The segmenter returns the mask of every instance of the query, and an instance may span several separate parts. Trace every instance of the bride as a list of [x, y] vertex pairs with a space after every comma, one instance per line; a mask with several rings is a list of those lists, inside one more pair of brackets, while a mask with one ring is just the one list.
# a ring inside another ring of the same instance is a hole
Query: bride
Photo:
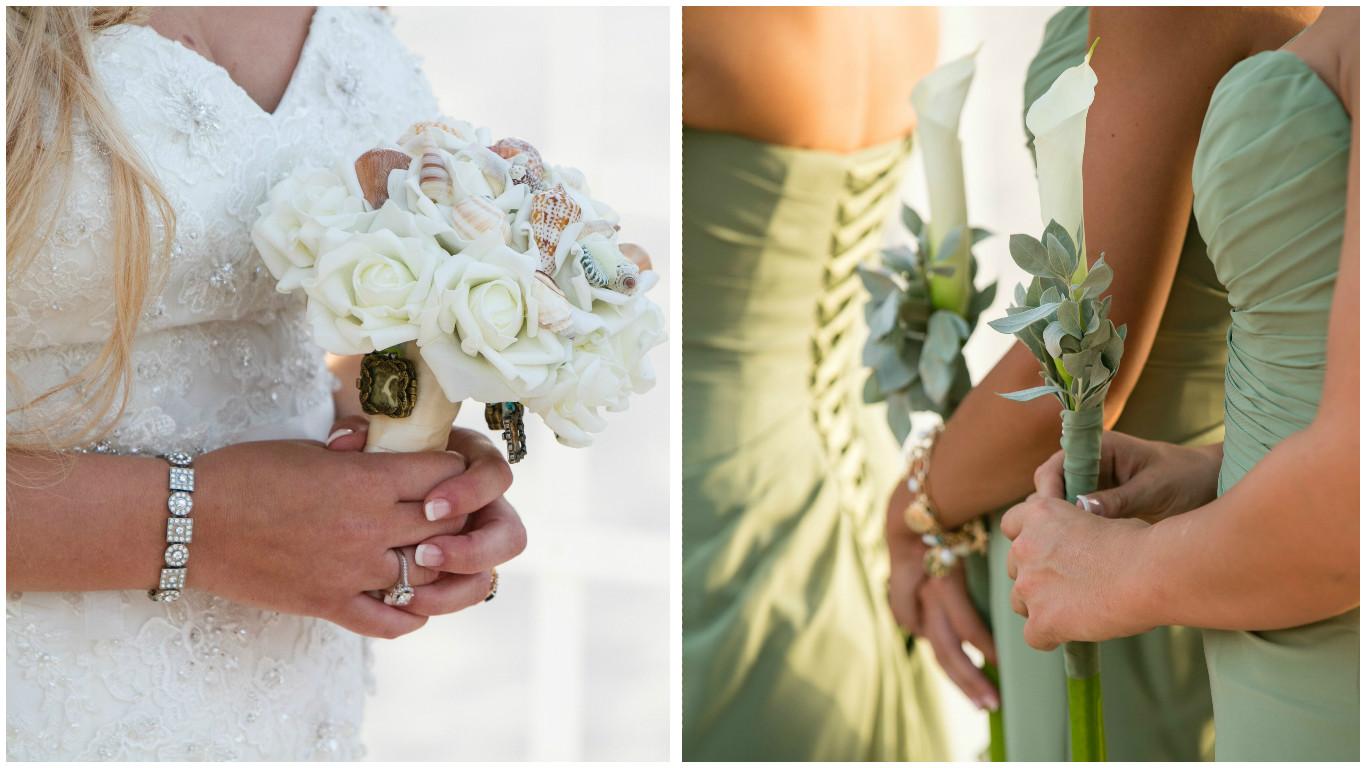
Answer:
[[[248, 230], [270, 185], [300, 162], [329, 163], [401, 134], [408, 124], [435, 116], [438, 107], [418, 63], [395, 39], [386, 13], [366, 8], [9, 8], [7, 12], [8, 490], [7, 507], [7, 752], [9, 759], [348, 759], [362, 755], [358, 735], [366, 678], [366, 636], [392, 638], [421, 628], [430, 616], [455, 612], [493, 596], [493, 567], [522, 551], [526, 531], [502, 496], [512, 477], [500, 454], [483, 435], [454, 429], [445, 454], [362, 454], [364, 425], [353, 386], [355, 360], [337, 360], [331, 372], [307, 332], [301, 303], [280, 295], [249, 243]], [[403, 608], [378, 599], [399, 581], [403, 567], [416, 594]]]

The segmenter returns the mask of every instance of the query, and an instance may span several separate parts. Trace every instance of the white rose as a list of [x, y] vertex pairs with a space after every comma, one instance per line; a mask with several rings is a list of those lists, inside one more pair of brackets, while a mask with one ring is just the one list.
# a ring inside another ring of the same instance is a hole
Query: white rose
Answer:
[[535, 261], [507, 247], [495, 231], [479, 239], [441, 265], [433, 276], [433, 286], [421, 316], [418, 341], [425, 359], [452, 402], [470, 398], [485, 402], [520, 401], [546, 387], [553, 373], [569, 356], [569, 341], [538, 326], [538, 306], [533, 289]]
[[603, 331], [592, 334], [585, 342], [575, 347], [569, 361], [556, 372], [554, 385], [542, 396], [524, 401], [528, 408], [539, 415], [555, 433], [559, 442], [572, 447], [583, 447], [591, 443], [593, 433], [602, 431], [607, 425], [599, 410], [625, 411], [631, 393], [644, 393], [654, 386], [655, 374], [647, 356], [648, 351], [664, 341], [663, 309], [642, 297], [637, 297], [627, 305], [610, 305], [602, 311], [612, 332]]
[[355, 234], [323, 250], [318, 259], [314, 276], [302, 284], [309, 298], [308, 311], [318, 343], [334, 354], [359, 354], [391, 347], [417, 338], [419, 318], [431, 288], [433, 274], [439, 264], [448, 257], [432, 239], [420, 237], [399, 237], [392, 232], [382, 231]]
[[305, 169], [286, 177], [270, 191], [267, 201], [258, 208], [260, 216], [252, 227], [251, 238], [267, 266], [278, 282], [277, 291], [288, 292], [294, 290], [308, 277], [326, 240], [336, 240], [365, 227], [367, 217], [354, 170], [340, 165], [337, 170]]

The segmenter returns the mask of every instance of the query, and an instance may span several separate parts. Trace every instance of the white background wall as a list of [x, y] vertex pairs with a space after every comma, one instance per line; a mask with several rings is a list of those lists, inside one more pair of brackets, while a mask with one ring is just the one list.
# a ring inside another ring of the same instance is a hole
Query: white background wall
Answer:
[[[1003, 315], [1014, 287], [1025, 275], [1011, 262], [1007, 248], [1008, 235], [1023, 231], [1037, 235], [1042, 229], [1032, 163], [1024, 143], [1022, 90], [1026, 69], [1042, 37], [1043, 25], [1057, 8], [1017, 7], [976, 8], [957, 7], [941, 9], [940, 62], [966, 54], [984, 42], [977, 58], [977, 73], [965, 105], [961, 127], [970, 222], [997, 233], [974, 250], [979, 262], [978, 285], [999, 279], [996, 304], [983, 315], [987, 318]], [[985, 719], [942, 674], [939, 683], [947, 706], [955, 760], [972, 760], [982, 752], [987, 740]], [[983, 324], [968, 343], [965, 353], [974, 380], [979, 380], [1008, 349], [1013, 339], [992, 331]], [[903, 199], [923, 213], [928, 213], [922, 158], [914, 151], [903, 192]]]
[[[516, 479], [509, 497], [523, 517], [529, 533], [528, 550], [500, 571], [501, 588], [495, 601], [432, 622], [424, 629], [400, 640], [374, 643], [377, 694], [369, 700], [365, 735], [371, 760], [668, 760], [669, 721], [668, 364], [667, 344], [651, 353], [660, 384], [623, 414], [610, 414], [608, 429], [590, 449], [563, 449], [534, 417], [529, 418], [529, 457], [514, 467]], [[576, 166], [587, 172], [593, 192], [621, 212], [623, 237], [646, 246], [664, 279], [651, 293], [655, 302], [669, 306], [669, 209], [668, 10], [660, 8], [392, 8], [398, 36], [421, 58], [445, 114], [491, 127], [495, 137], [514, 135], [532, 142], [550, 162]], [[482, 408], [466, 407], [458, 423], [483, 430]]]

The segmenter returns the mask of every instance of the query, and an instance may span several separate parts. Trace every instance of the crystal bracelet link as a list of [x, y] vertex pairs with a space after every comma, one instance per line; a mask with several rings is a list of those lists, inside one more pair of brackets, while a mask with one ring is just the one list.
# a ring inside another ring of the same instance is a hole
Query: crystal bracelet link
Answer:
[[160, 456], [169, 463], [168, 485], [170, 492], [167, 503], [169, 514], [166, 525], [166, 546], [158, 586], [148, 591], [149, 599], [158, 602], [173, 602], [179, 599], [184, 588], [189, 554], [188, 544], [192, 541], [193, 520], [190, 516], [193, 508], [193, 492], [195, 488], [195, 474], [192, 464], [193, 457], [189, 453], [176, 451]]

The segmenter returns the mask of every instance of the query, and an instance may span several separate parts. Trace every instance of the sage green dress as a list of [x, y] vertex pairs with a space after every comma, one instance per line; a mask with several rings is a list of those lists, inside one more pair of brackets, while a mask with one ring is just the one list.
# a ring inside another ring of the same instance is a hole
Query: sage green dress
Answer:
[[885, 424], [883, 411], [862, 403], [863, 289], [854, 266], [875, 256], [896, 193], [909, 143], [897, 142], [846, 155], [781, 147], [726, 134], [685, 129], [683, 139], [683, 750], [684, 760], [866, 760], [945, 759], [945, 741], [931, 685], [918, 654], [908, 655], [885, 598], [887, 566], [881, 526], [887, 497], [901, 472], [899, 451]]
[[[1226, 433], [1219, 485], [1221, 494], [1238, 482], [1280, 441], [1309, 425], [1317, 414], [1323, 383], [1329, 314], [1343, 240], [1352, 123], [1334, 92], [1293, 52], [1275, 51], [1257, 54], [1236, 65], [1216, 87], [1204, 123], [1193, 171], [1195, 213], [1219, 278], [1228, 289], [1233, 310], [1226, 378]], [[1359, 608], [1346, 614], [1303, 627], [1263, 632], [1206, 631], [1205, 644], [1214, 695], [1218, 760], [1359, 760]]]
[[[1152, 351], [1114, 429], [1140, 437], [1190, 445], [1218, 442], [1223, 435], [1223, 374], [1226, 357], [1224, 337], [1230, 323], [1227, 297], [1215, 274], [1193, 221], [1189, 228]], [[1196, 760], [1209, 755], [1211, 699], [1199, 631], [1174, 626], [1101, 644], [1103, 705], [1108, 758], [1115, 761]], [[994, 525], [989, 556], [990, 616], [999, 655], [1007, 756], [1012, 761], [1055, 761], [1068, 759], [1066, 688], [1061, 650], [1045, 653], [1031, 649], [1023, 640], [1024, 619], [1011, 611], [1006, 561], [1009, 544]], [[1025, 88], [1025, 108], [1044, 93], [1062, 71], [1081, 62], [1088, 47], [1088, 8], [1067, 6], [1048, 22], [1040, 49], [1029, 67]]]

